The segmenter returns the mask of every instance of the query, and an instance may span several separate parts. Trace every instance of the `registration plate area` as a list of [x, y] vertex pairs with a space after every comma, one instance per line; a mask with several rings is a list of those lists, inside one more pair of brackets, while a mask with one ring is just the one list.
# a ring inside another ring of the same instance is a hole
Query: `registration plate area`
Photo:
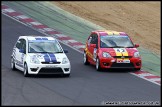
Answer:
[[44, 67], [49, 68], [55, 68], [59, 66], [55, 65], [47, 65]]
[[116, 60], [116, 63], [130, 63], [130, 60], [126, 60], [122, 59], [124, 60]]

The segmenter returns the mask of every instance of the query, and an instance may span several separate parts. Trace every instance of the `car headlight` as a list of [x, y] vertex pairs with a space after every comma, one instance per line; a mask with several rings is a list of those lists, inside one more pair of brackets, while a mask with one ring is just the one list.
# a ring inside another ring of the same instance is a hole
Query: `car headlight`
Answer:
[[69, 62], [67, 58], [63, 58], [62, 63], [63, 64], [67, 64]]
[[140, 57], [140, 56], [139, 52], [135, 52], [134, 55], [134, 57]]
[[104, 52], [102, 53], [103, 57], [104, 57], [108, 58], [112, 56], [108, 53], [106, 52]]
[[32, 56], [31, 55], [30, 60], [31, 63], [40, 64], [40, 62], [36, 56]]

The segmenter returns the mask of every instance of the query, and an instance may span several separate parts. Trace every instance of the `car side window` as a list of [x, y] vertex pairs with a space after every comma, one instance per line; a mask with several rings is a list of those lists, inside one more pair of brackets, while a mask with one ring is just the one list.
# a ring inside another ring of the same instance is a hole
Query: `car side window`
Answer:
[[25, 39], [21, 39], [21, 44], [22, 42], [21, 47], [22, 50], [23, 48], [26, 54], [26, 40]]
[[92, 37], [91, 44], [96, 44], [96, 47], [98, 47], [98, 35], [96, 34], [92, 34]]
[[19, 39], [16, 44], [16, 47], [19, 49], [24, 49], [24, 50], [26, 54], [26, 40], [24, 39]]
[[88, 39], [88, 47], [90, 45], [92, 38], [92, 37], [91, 35]]
[[16, 48], [20, 49], [21, 45], [21, 41], [19, 39], [16, 44]]
[[97, 44], [98, 40], [98, 38], [96, 34], [93, 34], [92, 37], [91, 44]]
[[92, 38], [90, 42], [92, 44], [94, 44], [94, 34], [92, 34], [91, 37]]

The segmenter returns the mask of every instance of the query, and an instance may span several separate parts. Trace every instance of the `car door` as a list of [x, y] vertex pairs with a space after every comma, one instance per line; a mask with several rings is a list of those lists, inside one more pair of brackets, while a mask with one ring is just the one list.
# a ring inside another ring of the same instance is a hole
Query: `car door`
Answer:
[[93, 34], [90, 36], [91, 38], [90, 44], [88, 45], [88, 49], [90, 53], [90, 61], [95, 62], [96, 62], [97, 51], [98, 45], [98, 38], [97, 34], [93, 33], [95, 34]]
[[16, 59], [15, 62], [16, 66], [18, 66], [21, 70], [23, 67], [23, 58], [24, 60], [23, 56], [24, 58], [24, 53], [20, 52], [21, 50], [22, 48], [23, 50], [24, 44], [23, 45], [24, 39], [19, 39], [16, 44], [16, 49], [15, 54], [16, 52], [15, 59]]
[[21, 48], [25, 51], [21, 52], [20, 51], [21, 55], [20, 61], [22, 65], [23, 66], [24, 66], [24, 62], [26, 55], [26, 40], [24, 39], [22, 39], [22, 47]]

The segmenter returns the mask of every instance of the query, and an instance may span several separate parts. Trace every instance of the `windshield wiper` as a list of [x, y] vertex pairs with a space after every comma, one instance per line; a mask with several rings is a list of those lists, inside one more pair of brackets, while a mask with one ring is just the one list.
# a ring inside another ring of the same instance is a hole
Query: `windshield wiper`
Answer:
[[120, 46], [115, 46], [112, 48], [124, 48], [126, 47]]
[[135, 48], [131, 46], [130, 47], [118, 46], [113, 46], [109, 47], [100, 47], [103, 48]]
[[115, 48], [113, 47], [105, 47], [108, 48]]
[[53, 52], [56, 53], [64, 53], [61, 51], [59, 52]]
[[128, 47], [120, 46], [116, 46], [112, 48], [135, 48], [131, 46], [132, 47]]
[[135, 48], [131, 46], [132, 47], [124, 47], [127, 48]]
[[62, 52], [38, 52], [41, 53], [64, 53]]
[[56, 53], [64, 53], [62, 51], [60, 52], [38, 52], [41, 53], [53, 53], [51, 54]]

